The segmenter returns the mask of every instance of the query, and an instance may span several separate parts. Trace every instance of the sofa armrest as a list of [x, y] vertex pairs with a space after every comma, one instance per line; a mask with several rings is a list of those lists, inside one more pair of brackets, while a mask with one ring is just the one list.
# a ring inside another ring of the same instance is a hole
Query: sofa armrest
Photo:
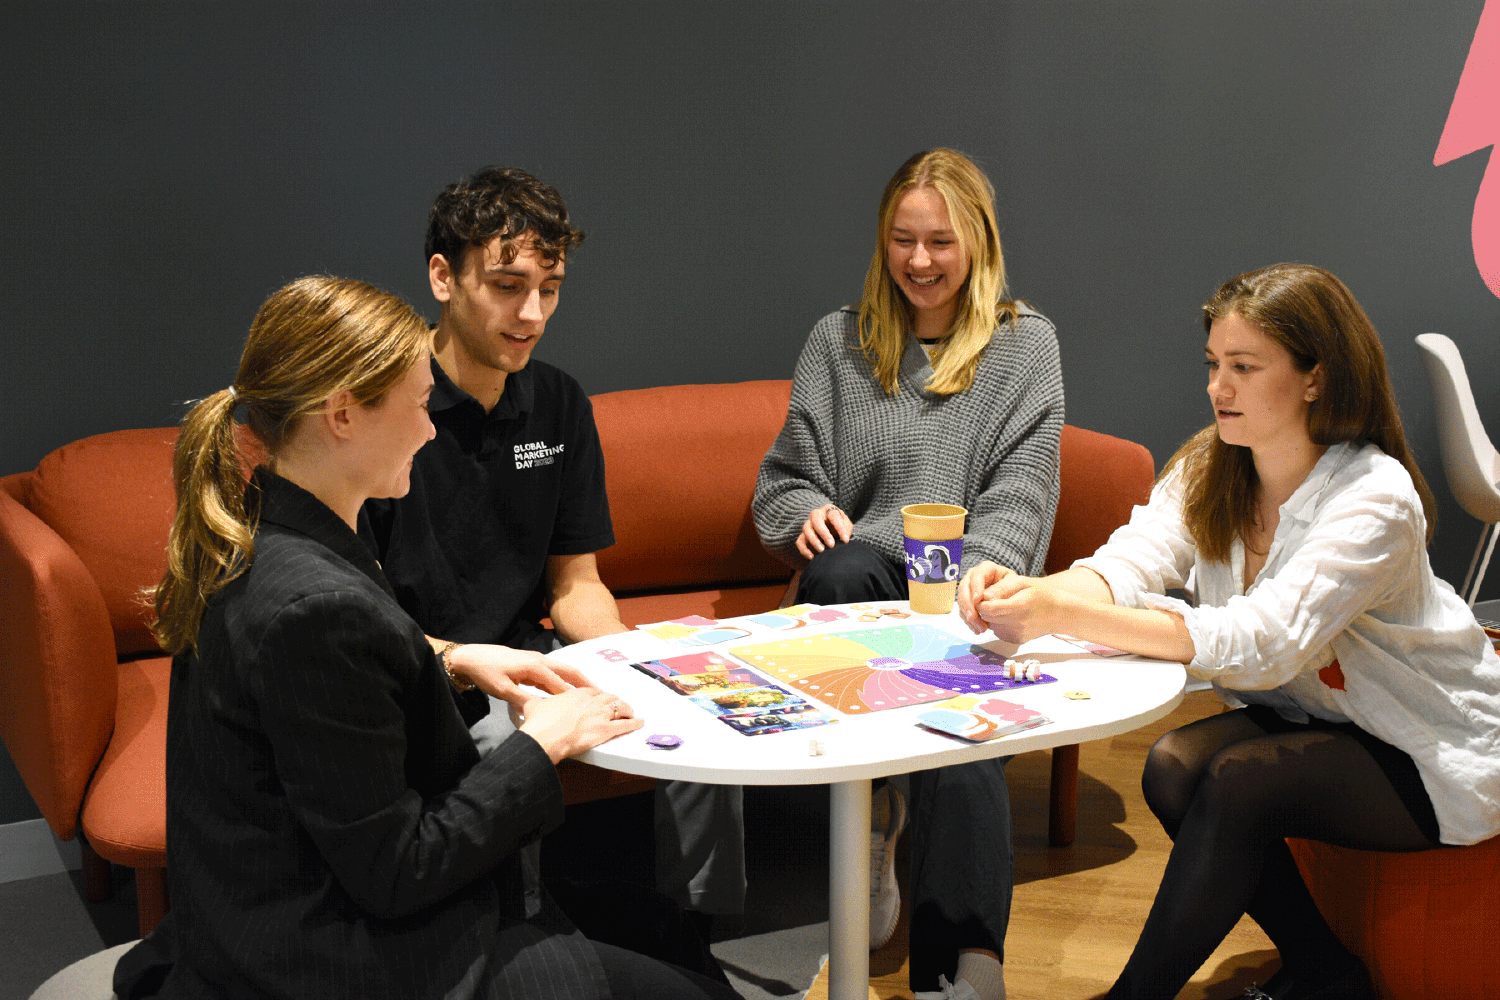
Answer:
[[5, 490], [0, 490], [0, 735], [26, 785], [55, 834], [64, 840], [73, 838], [84, 792], [112, 734], [117, 694], [117, 662], [113, 632], [101, 592], [79, 558], [59, 536]]

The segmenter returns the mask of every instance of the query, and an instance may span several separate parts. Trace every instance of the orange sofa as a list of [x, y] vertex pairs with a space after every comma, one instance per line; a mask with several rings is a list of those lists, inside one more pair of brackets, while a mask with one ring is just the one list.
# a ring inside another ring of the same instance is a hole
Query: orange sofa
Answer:
[[[107, 860], [136, 869], [142, 932], [149, 930], [166, 910], [164, 751], [169, 664], [147, 630], [151, 610], [142, 596], [165, 571], [164, 547], [174, 507], [170, 470], [175, 429], [116, 431], [72, 442], [44, 458], [35, 470], [0, 478], [0, 735], [52, 831], [65, 840], [84, 833], [85, 880], [91, 894], [107, 893]], [[791, 383], [779, 380], [719, 385], [678, 386], [607, 393], [593, 398], [607, 468], [607, 485], [618, 544], [599, 553], [601, 575], [619, 599], [623, 620], [633, 625], [692, 613], [721, 618], [779, 606], [792, 572], [761, 549], [748, 510], [759, 462], [785, 419]], [[1067, 426], [1063, 435], [1062, 499], [1048, 561], [1049, 571], [1093, 550], [1150, 492], [1152, 457], [1138, 444]], [[563, 779], [570, 803], [650, 787], [651, 781], [567, 762]], [[1054, 750], [1053, 843], [1071, 842], [1077, 747]]]

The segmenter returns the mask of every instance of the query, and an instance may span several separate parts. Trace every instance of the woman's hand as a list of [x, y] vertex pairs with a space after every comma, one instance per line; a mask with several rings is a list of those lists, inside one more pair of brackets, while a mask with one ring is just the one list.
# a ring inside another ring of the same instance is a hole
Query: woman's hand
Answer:
[[1065, 605], [1072, 596], [1046, 585], [1040, 580], [1013, 573], [985, 590], [975, 605], [976, 614], [998, 638], [1018, 645], [1038, 637], [1065, 629], [1066, 610]]
[[795, 543], [796, 550], [809, 561], [816, 555], [835, 545], [837, 541], [847, 542], [852, 538], [853, 524], [849, 516], [836, 506], [830, 503], [814, 509], [808, 516]]
[[475, 685], [488, 694], [505, 701], [517, 712], [522, 712], [535, 695], [520, 688], [522, 684], [556, 696], [573, 688], [592, 686], [586, 676], [575, 668], [534, 651], [514, 649], [499, 645], [474, 643], [458, 646], [449, 653], [447, 658], [455, 675]]
[[1066, 591], [1050, 586], [1042, 579], [1027, 577], [992, 562], [984, 562], [974, 567], [961, 582], [957, 596], [961, 618], [977, 634], [989, 629], [1000, 639], [1017, 644], [1064, 628], [1068, 603], [1075, 598]]
[[575, 687], [560, 694], [532, 697], [522, 708], [523, 720], [518, 729], [535, 738], [554, 763], [588, 750], [618, 736], [642, 727], [643, 720], [635, 718], [632, 707], [616, 696], [591, 687]]
[[961, 618], [974, 633], [981, 634], [989, 629], [988, 623], [983, 620], [976, 609], [986, 590], [1008, 577], [1017, 576], [1014, 571], [990, 561], [984, 561], [974, 566], [960, 582], [956, 596]]

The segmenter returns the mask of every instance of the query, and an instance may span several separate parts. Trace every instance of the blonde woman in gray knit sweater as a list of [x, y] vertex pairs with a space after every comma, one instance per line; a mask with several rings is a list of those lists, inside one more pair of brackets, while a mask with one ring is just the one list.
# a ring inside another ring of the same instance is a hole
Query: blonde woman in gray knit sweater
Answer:
[[[817, 323], [797, 364], [787, 422], [761, 465], [752, 511], [767, 549], [803, 571], [797, 599], [821, 604], [906, 598], [901, 506], [916, 502], [947, 502], [968, 508], [962, 568], [987, 560], [1042, 570], [1058, 498], [1058, 449], [1064, 411], [1058, 348], [1052, 323], [1020, 302], [1008, 299], [991, 183], [970, 159], [941, 147], [912, 156], [887, 184], [880, 206], [877, 241], [858, 310], [840, 309]], [[1003, 758], [910, 774], [912, 854], [911, 986], [918, 998], [1004, 998], [1003, 951], [1014, 874]], [[894, 782], [877, 791], [872, 839], [871, 948], [883, 946], [895, 928], [899, 906], [894, 877], [894, 848], [908, 810]]]

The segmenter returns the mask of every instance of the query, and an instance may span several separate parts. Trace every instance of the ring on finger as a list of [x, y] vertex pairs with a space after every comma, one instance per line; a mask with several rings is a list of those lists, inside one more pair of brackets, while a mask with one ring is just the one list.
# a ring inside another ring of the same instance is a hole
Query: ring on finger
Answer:
[[618, 713], [619, 705], [618, 701], [612, 701], [609, 705], [611, 712], [611, 720], [612, 720], [618, 717]]

